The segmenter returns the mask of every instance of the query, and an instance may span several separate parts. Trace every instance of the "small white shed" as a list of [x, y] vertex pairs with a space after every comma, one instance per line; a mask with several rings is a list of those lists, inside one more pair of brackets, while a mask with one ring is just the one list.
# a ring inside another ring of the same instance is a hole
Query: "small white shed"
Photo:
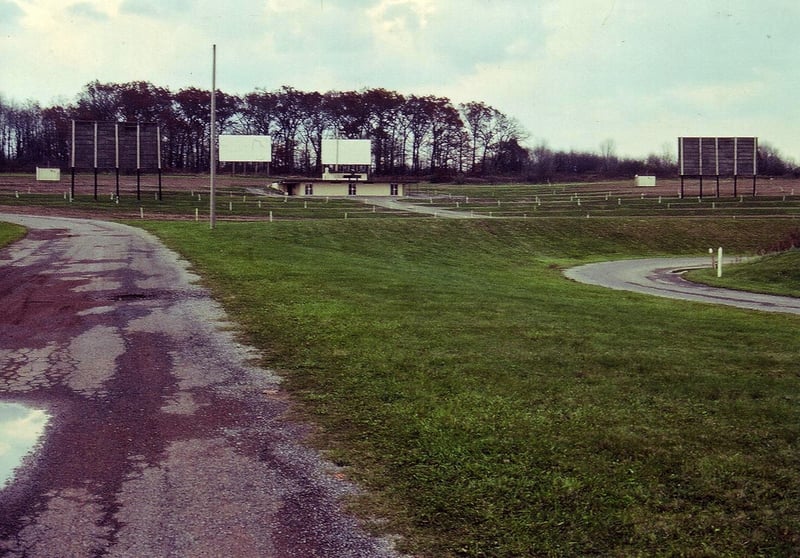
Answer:
[[648, 175], [644, 176], [636, 175], [635, 178], [635, 187], [656, 187], [656, 176]]

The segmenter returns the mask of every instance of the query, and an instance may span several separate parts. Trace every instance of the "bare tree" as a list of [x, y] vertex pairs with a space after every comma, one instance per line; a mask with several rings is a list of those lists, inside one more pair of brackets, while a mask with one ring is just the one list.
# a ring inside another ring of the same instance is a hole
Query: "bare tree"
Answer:
[[487, 137], [491, 136], [489, 120], [491, 121], [493, 109], [482, 102], [470, 102], [459, 105], [459, 107], [470, 132], [472, 141], [471, 171], [475, 172], [477, 161], [477, 155], [479, 147], [479, 142], [483, 141], [484, 152], [485, 154], [487, 143]]
[[610, 173], [615, 165], [617, 160], [615, 152], [616, 146], [613, 139], [608, 138], [600, 143], [600, 150], [604, 165], [604, 169], [606, 173]]

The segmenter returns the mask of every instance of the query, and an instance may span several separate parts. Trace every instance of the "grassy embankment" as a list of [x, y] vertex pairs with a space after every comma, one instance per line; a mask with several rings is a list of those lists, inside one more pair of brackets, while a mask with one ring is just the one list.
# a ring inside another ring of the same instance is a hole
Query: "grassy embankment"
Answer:
[[800, 250], [794, 249], [788, 251], [767, 255], [752, 261], [725, 267], [721, 278], [717, 278], [715, 270], [709, 269], [692, 271], [689, 275], [690, 279], [711, 285], [734, 289], [764, 293], [800, 297]]
[[796, 226], [792, 221], [576, 219], [459, 221], [390, 219], [221, 224], [215, 232], [194, 223], [151, 223], [147, 226], [192, 260], [255, 345], [263, 350], [265, 364], [279, 370], [309, 416], [323, 428], [318, 443], [372, 492], [358, 506], [390, 521], [386, 529], [406, 533], [408, 547], [427, 556], [755, 556], [800, 554], [800, 391], [798, 318], [661, 299], [577, 284], [564, 279], [560, 268], [590, 260], [665, 254], [702, 254], [723, 240], [729, 252], [752, 253]]
[[[105, 195], [96, 200], [90, 195], [81, 195], [70, 201], [64, 198], [62, 194], [30, 194], [24, 193], [0, 195], [0, 204], [10, 207], [45, 208], [85, 215], [89, 217], [102, 219], [137, 218], [141, 215], [148, 219], [208, 219], [209, 207], [207, 192], [198, 193], [187, 191], [165, 191], [160, 202], [150, 191], [139, 200], [130, 194], [120, 198], [118, 203]], [[215, 210], [219, 219], [252, 219], [269, 220], [272, 216], [276, 220], [314, 219], [373, 218], [404, 216], [405, 212], [388, 210], [363, 203], [359, 199], [323, 198], [306, 199], [298, 197], [266, 196], [249, 194], [243, 187], [220, 192], [216, 199]]]
[[7, 223], [0, 222], [0, 248], [18, 239], [23, 237], [25, 233], [25, 229], [19, 226]]

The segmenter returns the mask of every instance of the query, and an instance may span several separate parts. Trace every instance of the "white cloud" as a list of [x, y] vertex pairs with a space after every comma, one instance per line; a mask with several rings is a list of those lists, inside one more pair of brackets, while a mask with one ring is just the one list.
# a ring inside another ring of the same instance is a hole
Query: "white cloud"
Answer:
[[0, 0], [0, 30], [9, 29], [13, 28], [17, 23], [23, 13], [21, 9], [13, 2], [6, 0]]
[[682, 86], [668, 91], [668, 96], [680, 102], [687, 104], [692, 109], [709, 111], [730, 110], [760, 97], [766, 90], [766, 84], [760, 80], [734, 83], [710, 83], [698, 86]]
[[481, 100], [520, 120], [535, 138], [544, 138], [555, 148], [595, 149], [604, 138], [614, 138], [621, 154], [656, 151], [689, 128], [753, 127], [755, 135], [785, 139], [785, 151], [800, 152], [800, 140], [794, 138], [791, 116], [800, 116], [793, 97], [800, 84], [791, 69], [800, 55], [800, 43], [794, 39], [800, 4], [789, 0], [727, 0], [652, 2], [633, 0], [237, 0], [225, 3], [203, 0], [0, 0], [1, 95], [18, 101], [33, 97], [47, 104], [55, 97], [74, 96], [91, 80], [119, 82], [142, 80], [174, 89], [191, 86], [210, 88], [211, 44], [218, 44], [218, 86], [231, 93], [247, 93], [258, 88], [275, 89], [283, 85], [318, 91], [383, 87], [405, 93], [448, 95], [454, 102]]
[[397, 38], [398, 34], [402, 39], [412, 39], [417, 32], [427, 27], [428, 17], [436, 11], [435, 4], [429, 0], [380, 0], [376, 5], [365, 11], [376, 35]]
[[169, 1], [157, 0], [123, 0], [119, 5], [118, 9], [119, 13], [123, 14], [128, 13], [142, 16], [157, 17], [169, 17], [170, 15], [185, 14], [193, 9], [193, 3], [189, 0], [173, 0]]
[[70, 23], [78, 23], [82, 20], [87, 20], [107, 21], [109, 18], [109, 14], [103, 10], [89, 2], [79, 2], [68, 7], [67, 12], [70, 17], [78, 21]]

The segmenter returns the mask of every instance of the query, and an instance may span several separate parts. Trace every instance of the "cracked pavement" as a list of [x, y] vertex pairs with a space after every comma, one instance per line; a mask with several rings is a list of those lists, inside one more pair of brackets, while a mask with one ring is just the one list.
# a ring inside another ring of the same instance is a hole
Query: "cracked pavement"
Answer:
[[224, 312], [197, 283], [186, 264], [145, 231], [107, 222], [0, 214], [0, 219], [28, 227], [27, 237], [0, 252], [0, 399], [45, 409], [52, 416], [41, 443], [0, 494], [0, 555], [19, 558], [95, 556], [124, 557], [200, 557], [204, 556], [271, 557], [396, 557], [391, 538], [372, 537], [343, 508], [341, 499], [358, 491], [337, 468], [303, 443], [311, 428], [285, 418], [291, 404], [275, 374], [252, 364], [256, 353], [235, 340]]

